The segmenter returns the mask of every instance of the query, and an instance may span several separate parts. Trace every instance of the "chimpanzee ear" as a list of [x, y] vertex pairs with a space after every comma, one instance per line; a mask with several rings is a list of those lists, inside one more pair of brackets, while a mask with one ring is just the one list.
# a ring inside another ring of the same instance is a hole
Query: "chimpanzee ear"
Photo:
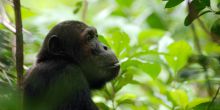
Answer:
[[62, 47], [60, 40], [56, 35], [52, 35], [51, 37], [50, 35], [48, 42], [48, 46], [49, 52], [53, 53], [54, 54], [60, 54], [62, 52], [61, 45]]

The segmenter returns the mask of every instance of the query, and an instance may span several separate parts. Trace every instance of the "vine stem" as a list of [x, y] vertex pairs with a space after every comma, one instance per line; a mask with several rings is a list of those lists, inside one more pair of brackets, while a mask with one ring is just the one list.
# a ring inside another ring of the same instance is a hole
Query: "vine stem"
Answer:
[[207, 108], [207, 110], [209, 110], [211, 106], [214, 102], [217, 97], [218, 93], [219, 95], [220, 88], [220, 84], [215, 95], [212, 99], [212, 100], [209, 104]]
[[[199, 40], [199, 38], [196, 32], [196, 29], [194, 24], [192, 22], [191, 27], [194, 39], [194, 43], [197, 50], [199, 54], [199, 55], [203, 55], [201, 47]], [[208, 92], [209, 96], [211, 96], [213, 92], [212, 93], [212, 89], [211, 84], [209, 80], [209, 76], [207, 72], [207, 67], [206, 66], [208, 65], [202, 65], [204, 69], [205, 74], [206, 82], [208, 86]], [[189, 4], [190, 6], [190, 0], [186, 1], [188, 2], [188, 10], [190, 13], [190, 9], [191, 11]], [[202, 25], [200, 21], [200, 25], [204, 28], [205, 28], [205, 31], [207, 31], [203, 23]], [[193, 10], [192, 15], [195, 15], [193, 13], [195, 12]]]
[[111, 85], [113, 90], [111, 98], [113, 110], [117, 110], [116, 109], [115, 100], [114, 102], [115, 98], [115, 88], [112, 82]]
[[[193, 23], [192, 22], [191, 27], [193, 34], [195, 47], [196, 47], [199, 54], [199, 55], [203, 55], [202, 52], [201, 47], [199, 41], [198, 35], [197, 35], [195, 27]], [[207, 68], [206, 65], [202, 65], [204, 69], [206, 81], [208, 88], [208, 92], [209, 96], [211, 96], [213, 92], [212, 93], [212, 89], [211, 84], [209, 80], [209, 76], [207, 72]]]
[[23, 52], [23, 40], [22, 25], [21, 10], [20, 0], [15, 0], [13, 1], [14, 5], [15, 18], [16, 30], [15, 34], [16, 36], [16, 50], [15, 54], [16, 58], [16, 63], [17, 79], [17, 84], [19, 89], [21, 89], [23, 80], [23, 70], [24, 72], [23, 65], [23, 61], [24, 57]]
[[201, 27], [212, 40], [215, 40], [216, 39], [215, 36], [213, 36], [209, 30], [208, 30], [203, 22], [199, 17], [198, 19], [197, 19], [199, 24], [200, 24]]

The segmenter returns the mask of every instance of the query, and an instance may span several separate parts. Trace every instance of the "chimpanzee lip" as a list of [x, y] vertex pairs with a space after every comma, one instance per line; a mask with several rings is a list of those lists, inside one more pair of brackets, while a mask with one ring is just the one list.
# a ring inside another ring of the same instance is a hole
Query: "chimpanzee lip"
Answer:
[[112, 67], [119, 67], [121, 65], [119, 63], [115, 63], [115, 65], [114, 63]]
[[120, 70], [120, 64], [118, 63], [114, 63], [112, 67], [111, 65], [109, 68], [112, 74], [113, 74], [113, 78], [118, 75], [118, 74]]
[[120, 67], [120, 66], [119, 62], [116, 62], [111, 64], [107, 67], [111, 68], [115, 68]]
[[109, 63], [111, 64], [103, 65], [102, 65], [98, 67], [105, 68], [109, 68], [110, 69], [120, 67], [120, 65], [118, 61], [117, 62]]

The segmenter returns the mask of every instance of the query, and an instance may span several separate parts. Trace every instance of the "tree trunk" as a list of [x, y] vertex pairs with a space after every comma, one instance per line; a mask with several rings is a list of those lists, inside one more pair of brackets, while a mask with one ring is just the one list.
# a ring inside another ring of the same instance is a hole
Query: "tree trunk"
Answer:
[[22, 87], [23, 77], [23, 70], [24, 72], [23, 65], [23, 40], [22, 25], [21, 10], [20, 0], [16, 0], [12, 1], [14, 2], [14, 8], [15, 16], [16, 32], [16, 54], [15, 52], [16, 56], [16, 64], [17, 78], [17, 82], [18, 88], [21, 88]]

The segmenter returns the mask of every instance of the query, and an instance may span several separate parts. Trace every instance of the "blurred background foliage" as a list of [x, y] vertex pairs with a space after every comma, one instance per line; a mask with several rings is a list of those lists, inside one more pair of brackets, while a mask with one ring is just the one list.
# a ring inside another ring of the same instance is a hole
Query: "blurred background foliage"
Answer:
[[[48, 31], [56, 24], [65, 20], [83, 20], [88, 24], [97, 28], [101, 41], [112, 48], [120, 60], [121, 66], [120, 74], [115, 80], [107, 84], [101, 91], [93, 91], [93, 99], [97, 104], [101, 110], [220, 110], [220, 99], [218, 96], [220, 80], [220, 48], [219, 44], [220, 38], [220, 22], [218, 14], [220, 9], [219, 0], [193, 0], [188, 5], [186, 0], [106, 0], [21, 0], [24, 38], [25, 71], [33, 65], [43, 40]], [[18, 110], [20, 101], [17, 100], [16, 89], [16, 77], [14, 51], [15, 50], [14, 19], [13, 5], [12, 0], [0, 0], [0, 110]]]

